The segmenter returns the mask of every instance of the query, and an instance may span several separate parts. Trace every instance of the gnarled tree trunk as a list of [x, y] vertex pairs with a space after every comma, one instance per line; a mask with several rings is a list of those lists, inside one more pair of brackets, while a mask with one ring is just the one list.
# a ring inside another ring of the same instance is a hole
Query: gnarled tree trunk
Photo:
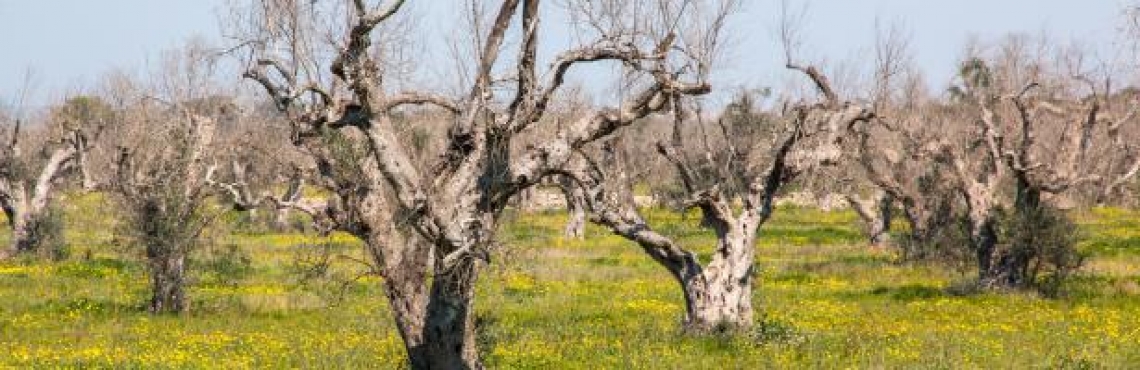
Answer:
[[428, 368], [423, 359], [428, 358], [424, 348], [424, 327], [429, 296], [429, 281], [430, 245], [414, 236], [397, 230], [390, 224], [377, 226], [388, 231], [370, 235], [366, 240], [368, 249], [376, 263], [381, 266], [380, 273], [383, 278], [383, 287], [393, 314], [398, 329], [414, 369]]
[[585, 193], [580, 187], [574, 186], [571, 179], [559, 177], [558, 184], [566, 203], [566, 207], [568, 214], [568, 220], [564, 230], [564, 234], [567, 238], [574, 239], [585, 239], [586, 216]]
[[734, 232], [719, 239], [717, 251], [723, 251], [697, 276], [682, 283], [682, 288], [686, 302], [686, 316], [684, 324], [687, 331], [698, 333], [706, 333], [728, 331], [751, 327], [754, 319], [752, 299], [755, 251], [755, 228], [744, 225], [733, 225]]
[[[1030, 258], [1025, 252], [1017, 250], [1026, 246], [1016, 245], [1021, 241], [1007, 241], [1001, 244], [997, 243], [997, 236], [992, 221], [980, 228], [984, 235], [979, 235], [981, 241], [977, 244], [979, 255], [979, 286], [988, 289], [1006, 289], [1023, 288], [1032, 283], [1028, 274]], [[1025, 176], [1019, 173], [1013, 210], [1019, 219], [1023, 219], [1041, 211], [1041, 191], [1031, 185]]]
[[863, 222], [865, 231], [872, 246], [885, 246], [890, 243], [890, 232], [891, 226], [893, 197], [888, 193], [880, 190], [876, 196], [870, 199], [865, 199], [852, 195], [848, 195], [847, 199], [852, 208]]
[[[328, 79], [313, 79], [314, 73], [296, 74], [299, 69], [286, 67], [309, 58], [296, 48], [259, 47], [259, 53], [269, 50], [293, 50], [283, 61], [275, 55], [261, 55], [245, 76], [262, 86], [300, 134], [298, 142], [319, 157], [330, 152], [328, 144], [309, 140], [332, 130], [351, 129], [365, 137], [359, 140], [367, 151], [367, 163], [356, 160], [367, 178], [360, 182], [353, 173], [323, 173], [324, 180], [334, 181], [345, 194], [390, 191], [400, 222], [433, 247], [430, 253], [434, 278], [396, 271], [385, 262], [389, 296], [396, 296], [397, 317], [409, 351], [411, 367], [419, 369], [481, 368], [475, 344], [473, 309], [474, 286], [480, 264], [488, 260], [499, 216], [513, 198], [548, 179], [556, 178], [576, 151], [651, 114], [661, 112], [678, 96], [707, 94], [711, 88], [700, 74], [695, 82], [683, 82], [685, 68], [674, 66], [673, 59], [692, 57], [678, 50], [678, 36], [671, 33], [660, 38], [628, 37], [635, 42], [613, 43], [615, 34], [556, 55], [549, 73], [538, 74], [539, 0], [502, 0], [486, 33], [479, 37], [479, 48], [470, 91], [458, 101], [434, 94], [415, 91], [392, 93], [382, 85], [383, 62], [377, 59], [370, 33], [400, 10], [405, 1], [389, 0], [375, 6], [363, 1], [353, 2], [343, 42], [336, 42], [337, 55], [328, 67]], [[609, 61], [628, 65], [643, 60], [650, 63], [638, 73], [652, 78], [653, 83], [613, 108], [598, 109], [577, 119], [564, 130], [512, 158], [510, 140], [544, 120], [570, 69], [582, 63]], [[438, 162], [429, 169], [417, 164], [393, 128], [392, 114], [405, 105], [432, 104], [454, 115]], [[513, 97], [499, 100], [502, 83], [495, 77], [508, 33], [517, 24], [521, 36]], [[254, 5], [255, 15], [293, 17], [314, 2], [288, 2], [286, 10]], [[385, 255], [383, 260], [395, 263], [396, 269], [421, 265]], [[710, 25], [702, 37], [715, 37], [722, 27]], [[419, 298], [430, 279], [426, 304]], [[263, 43], [297, 43], [283, 38]], [[342, 210], [327, 207], [328, 214], [343, 214]], [[685, 19], [678, 14], [657, 20]], [[402, 247], [383, 248], [385, 253]], [[423, 306], [423, 316], [414, 315]], [[628, 36], [649, 34], [636, 31]]]
[[426, 310], [423, 334], [424, 343], [411, 359], [414, 368], [427, 369], [482, 369], [477, 347], [474, 314], [474, 287], [479, 267], [476, 260], [466, 260], [436, 275], [433, 280], [430, 297]]
[[178, 248], [166, 247], [153, 247], [148, 247], [151, 273], [152, 295], [148, 310], [152, 313], [176, 313], [183, 312], [188, 309], [185, 290], [185, 267], [186, 259], [184, 253], [173, 251]]
[[71, 146], [55, 150], [41, 170], [31, 191], [31, 198], [28, 197], [28, 190], [23, 179], [13, 178], [0, 178], [0, 205], [8, 219], [12, 232], [12, 237], [9, 249], [4, 253], [0, 253], [0, 257], [5, 257], [27, 252], [34, 250], [42, 240], [43, 235], [38, 235], [39, 226], [48, 211], [49, 203], [54, 193], [54, 185], [63, 174], [67, 172], [67, 168], [79, 151], [76, 147]]

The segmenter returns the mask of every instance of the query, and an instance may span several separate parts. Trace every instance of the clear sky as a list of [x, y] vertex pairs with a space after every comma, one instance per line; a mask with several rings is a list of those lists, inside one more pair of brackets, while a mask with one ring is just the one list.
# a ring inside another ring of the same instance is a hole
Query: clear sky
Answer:
[[[11, 103], [15, 91], [22, 86], [26, 72], [32, 70], [36, 87], [32, 102], [48, 101], [66, 92], [87, 88], [103, 73], [113, 68], [140, 69], [154, 63], [160, 53], [195, 35], [218, 39], [218, 10], [225, 0], [0, 0], [0, 102]], [[873, 40], [876, 20], [901, 23], [912, 35], [918, 63], [925, 71], [932, 85], [937, 86], [951, 74], [962, 47], [970, 36], [991, 39], [1012, 32], [1039, 34], [1043, 31], [1060, 39], [1077, 39], [1106, 44], [1111, 42], [1120, 21], [1121, 0], [814, 0], [808, 3], [805, 50], [812, 59], [832, 61], [858, 59], [865, 55]], [[754, 87], [779, 85], [787, 76], [781, 67], [782, 55], [771, 33], [778, 14], [779, 0], [745, 0], [747, 11], [734, 20], [735, 52], [717, 79], [722, 85], [744, 83]], [[433, 0], [428, 9], [447, 6], [440, 0]], [[437, 37], [442, 37], [443, 30], [436, 29]], [[423, 14], [433, 14], [438, 10], [429, 10]]]

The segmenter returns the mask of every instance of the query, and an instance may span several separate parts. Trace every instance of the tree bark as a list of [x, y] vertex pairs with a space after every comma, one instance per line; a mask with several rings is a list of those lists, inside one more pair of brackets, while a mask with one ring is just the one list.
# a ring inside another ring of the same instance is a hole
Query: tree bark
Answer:
[[0, 260], [17, 254], [33, 251], [39, 244], [41, 236], [36, 233], [39, 223], [48, 209], [49, 202], [54, 194], [54, 186], [60, 175], [64, 173], [69, 162], [77, 155], [78, 151], [73, 147], [65, 147], [54, 151], [37, 177], [29, 198], [29, 189], [22, 179], [0, 178], [0, 204], [9, 220], [9, 225], [12, 229], [12, 238], [10, 247], [6, 253], [0, 254]]
[[77, 161], [82, 183], [83, 192], [91, 192], [96, 191], [100, 186], [93, 176], [89, 167], [88, 155], [86, 150], [80, 150], [77, 154]]
[[567, 206], [568, 220], [564, 231], [567, 238], [580, 240], [585, 238], [586, 210], [585, 192], [581, 188], [574, 185], [571, 179], [563, 177], [559, 179], [559, 187], [563, 194]]
[[184, 284], [185, 280], [185, 256], [180, 253], [175, 252], [171, 253], [158, 253], [151, 256], [152, 279], [152, 297], [149, 309], [150, 313], [177, 313], [184, 312], [187, 308]]
[[707, 216], [714, 213], [706, 209], [706, 220], [711, 221], [718, 238], [717, 252], [713, 259], [697, 278], [682, 283], [682, 288], [685, 293], [687, 306], [685, 327], [689, 332], [705, 333], [729, 331], [750, 328], [753, 322], [752, 293], [755, 253], [755, 237], [760, 223], [754, 213], [746, 212], [735, 218], [730, 223], [708, 220]]
[[737, 280], [714, 277], [703, 276], [690, 283], [682, 286], [686, 301], [686, 308], [685, 329], [690, 332], [699, 333], [721, 332], [747, 328], [752, 325], [753, 311], [751, 302], [752, 294], [752, 285], [751, 280]]
[[979, 275], [978, 280], [978, 287], [985, 290], [1007, 290], [1023, 288], [1028, 284], [1026, 271], [1029, 260], [1009, 242], [999, 243], [996, 227], [996, 220], [988, 219], [983, 221], [971, 223], [971, 240], [976, 249]]
[[422, 335], [424, 342], [418, 349], [410, 352], [412, 367], [418, 369], [483, 369], [477, 347], [474, 317], [474, 287], [478, 272], [478, 262], [467, 258], [456, 266], [436, 275], [431, 288], [430, 300], [427, 305], [425, 321]]
[[723, 260], [732, 266], [719, 265], [715, 262], [699, 275], [681, 283], [686, 303], [686, 314], [684, 325], [685, 331], [704, 334], [746, 329], [752, 326], [753, 321], [752, 292], [753, 282], [752, 253], [744, 253], [748, 255], [731, 261]]
[[38, 218], [25, 212], [15, 214], [15, 221], [12, 225], [12, 231], [11, 250], [13, 254], [19, 254], [28, 253], [34, 251], [39, 243], [40, 239], [36, 232], [37, 226]]
[[847, 199], [853, 209], [863, 222], [865, 231], [872, 246], [884, 246], [890, 243], [890, 225], [892, 217], [892, 209], [893, 197], [884, 191], [880, 191], [873, 199], [861, 199], [852, 195], [847, 196]]
[[[1026, 246], [1015, 245], [1021, 241], [1006, 241], [1005, 245], [998, 245], [997, 236], [991, 221], [988, 227], [984, 226], [982, 231], [989, 235], [981, 235], [983, 244], [979, 244], [979, 286], [985, 289], [997, 290], [1022, 288], [1031, 283], [1027, 274], [1029, 259], [1025, 254], [1017, 250]], [[1017, 183], [1016, 196], [1013, 210], [1018, 218], [1024, 220], [1041, 211], [1041, 191], [1031, 185], [1023, 176], [1019, 176]]]
[[287, 208], [281, 208], [274, 211], [273, 229], [277, 232], [287, 232], [291, 230], [290, 219], [291, 209]]
[[383, 233], [374, 233], [365, 240], [375, 262], [381, 267], [380, 272], [383, 278], [383, 287], [393, 314], [396, 325], [414, 369], [427, 368], [427, 364], [416, 359], [426, 358], [427, 354], [423, 352], [424, 338], [423, 331], [428, 300], [428, 270], [430, 258], [430, 245], [410, 234], [398, 232], [390, 225], [378, 225], [388, 231]]
[[5, 198], [3, 208], [12, 232], [9, 249], [4, 253], [3, 257], [6, 258], [33, 250], [36, 243], [33, 239], [33, 221], [29, 216], [28, 207], [26, 203], [26, 199], [22, 187], [11, 192]]

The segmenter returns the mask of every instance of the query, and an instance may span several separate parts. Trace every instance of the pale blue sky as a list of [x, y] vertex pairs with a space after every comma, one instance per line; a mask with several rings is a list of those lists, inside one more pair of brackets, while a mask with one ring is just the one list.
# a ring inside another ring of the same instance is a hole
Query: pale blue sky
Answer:
[[[9, 103], [28, 69], [34, 72], [37, 93], [33, 101], [48, 101], [72, 90], [88, 88], [103, 73], [113, 68], [142, 69], [158, 60], [158, 54], [195, 35], [217, 38], [217, 13], [224, 0], [0, 0], [0, 101]], [[1079, 39], [1098, 44], [1110, 44], [1120, 23], [1121, 0], [812, 0], [808, 7], [810, 13], [805, 27], [808, 56], [833, 61], [858, 59], [863, 56], [873, 40], [876, 19], [901, 22], [912, 34], [918, 62], [936, 87], [949, 76], [965, 42], [971, 35], [991, 39], [1011, 32], [1040, 33], [1044, 31], [1060, 39]], [[770, 32], [778, 15], [779, 0], [744, 0], [748, 11], [734, 20], [736, 48], [724, 71], [716, 78], [721, 86], [744, 83], [753, 86], [776, 86], [788, 77], [781, 69], [782, 55]], [[445, 7], [436, 0], [428, 8]], [[434, 28], [441, 39], [444, 27]]]

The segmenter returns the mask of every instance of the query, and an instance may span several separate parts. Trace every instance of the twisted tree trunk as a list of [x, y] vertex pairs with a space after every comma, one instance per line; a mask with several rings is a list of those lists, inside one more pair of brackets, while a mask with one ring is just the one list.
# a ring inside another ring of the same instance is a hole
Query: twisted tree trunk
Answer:
[[685, 330], [696, 333], [708, 333], [750, 328], [754, 317], [752, 299], [755, 251], [754, 244], [754, 232], [741, 225], [735, 227], [737, 232], [720, 239], [717, 251], [724, 251], [725, 258], [718, 257], [696, 277], [682, 283], [682, 290], [685, 296], [686, 306]]
[[[500, 214], [518, 194], [560, 174], [565, 163], [587, 144], [608, 136], [642, 118], [667, 109], [669, 101], [683, 95], [705, 95], [712, 88], [701, 79], [685, 83], [668, 63], [654, 63], [646, 73], [655, 82], [614, 108], [602, 108], [580, 118], [556, 136], [528, 148], [516, 158], [511, 157], [511, 139], [543, 120], [568, 71], [577, 65], [605, 60], [626, 63], [672, 53], [677, 39], [673, 34], [648, 44], [610, 45], [609, 41], [583, 45], [556, 56], [549, 73], [537, 74], [540, 0], [505, 0], [500, 5], [481, 44], [470, 92], [459, 101], [416, 91], [390, 94], [382, 85], [372, 47], [371, 31], [398, 12], [404, 1], [392, 0], [373, 7], [362, 1], [353, 2], [355, 11], [348, 24], [346, 38], [329, 67], [332, 90], [322, 82], [305, 83], [283, 63], [271, 55], [259, 59], [244, 76], [261, 85], [293, 123], [293, 127], [318, 138], [329, 130], [356, 128], [369, 155], [362, 165], [365, 180], [327, 168], [321, 174], [345, 195], [390, 191], [401, 222], [432, 247], [430, 257], [434, 278], [415, 272], [404, 275], [393, 271], [422, 264], [384, 255], [386, 273], [389, 281], [388, 294], [396, 299], [396, 316], [408, 347], [411, 367], [419, 369], [481, 368], [475, 344], [473, 297], [479, 266], [488, 260]], [[429, 169], [417, 164], [392, 128], [392, 113], [402, 106], [432, 104], [455, 115], [438, 162]], [[523, 30], [517, 65], [517, 85], [509, 104], [501, 104], [496, 97], [499, 85], [495, 77], [503, 45], [515, 23]], [[328, 144], [310, 140], [300, 140], [317, 158], [331, 155]], [[343, 215], [345, 210], [327, 206], [325, 214]], [[426, 304], [421, 298], [430, 279]], [[303, 94], [315, 99], [297, 99]], [[274, 11], [260, 6], [258, 11]]]

